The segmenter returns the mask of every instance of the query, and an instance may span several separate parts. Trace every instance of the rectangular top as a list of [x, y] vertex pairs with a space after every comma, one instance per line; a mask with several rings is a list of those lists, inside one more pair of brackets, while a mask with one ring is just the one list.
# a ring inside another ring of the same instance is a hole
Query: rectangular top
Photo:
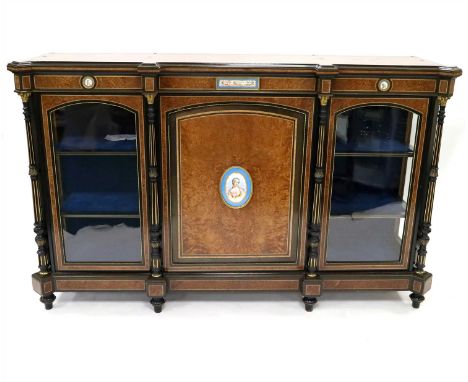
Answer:
[[442, 66], [437, 63], [412, 56], [332, 56], [310, 55], [258, 55], [236, 54], [162, 54], [158, 53], [126, 54], [100, 53], [83, 54], [73, 53], [50, 53], [28, 60], [31, 62], [56, 62], [111, 63], [136, 63], [159, 64], [220, 64], [249, 65], [247, 66], [266, 65], [316, 65], [320, 66], [343, 65], [372, 66], [405, 66], [428, 67], [438, 67]]

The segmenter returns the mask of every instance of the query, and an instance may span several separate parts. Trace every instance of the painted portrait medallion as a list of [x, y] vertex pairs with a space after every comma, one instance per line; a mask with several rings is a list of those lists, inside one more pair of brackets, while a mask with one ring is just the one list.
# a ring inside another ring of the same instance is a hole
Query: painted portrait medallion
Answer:
[[241, 208], [246, 206], [249, 202], [252, 196], [253, 188], [252, 180], [249, 173], [243, 168], [239, 166], [234, 166], [227, 169], [221, 177], [220, 186], [220, 193], [222, 199], [226, 205], [232, 208]]

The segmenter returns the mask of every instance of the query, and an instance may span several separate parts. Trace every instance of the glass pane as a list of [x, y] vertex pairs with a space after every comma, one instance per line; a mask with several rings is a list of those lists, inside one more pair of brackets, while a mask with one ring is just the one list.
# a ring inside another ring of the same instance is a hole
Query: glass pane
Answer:
[[138, 218], [133, 219], [117, 218], [64, 218], [62, 222], [63, 230], [63, 237], [67, 262], [139, 262], [142, 258], [141, 254], [140, 221]]
[[109, 105], [101, 103], [88, 103], [84, 103], [71, 105], [57, 110], [52, 113], [52, 122], [54, 126], [55, 142], [56, 151], [136, 151], [136, 135], [135, 131], [136, 121], [136, 115], [132, 112], [117, 106]]
[[50, 115], [54, 137], [55, 157], [59, 190], [59, 198], [65, 256], [66, 262], [142, 262], [138, 172], [138, 159], [136, 153], [136, 113], [117, 106], [94, 102], [84, 102], [70, 105], [54, 111]]
[[139, 208], [137, 165], [137, 158], [133, 155], [106, 156], [98, 155], [68, 155], [59, 157], [62, 191], [61, 212], [68, 214], [110, 213], [115, 214], [139, 214]]
[[402, 228], [404, 225], [404, 219], [393, 219], [389, 218], [373, 219], [357, 219], [350, 216], [346, 216], [338, 219], [330, 219], [327, 252], [327, 262], [371, 262], [398, 261], [400, 257], [400, 249], [402, 237]]
[[328, 231], [327, 250], [327, 262], [395, 262], [399, 260], [404, 229], [408, 195], [410, 187], [410, 178], [413, 161], [412, 157], [418, 123], [418, 116], [406, 110], [383, 106], [370, 106], [351, 110], [338, 115], [336, 122], [336, 145], [332, 184], [331, 207]]
[[404, 217], [410, 177], [405, 175], [411, 168], [412, 158], [398, 157], [363, 157], [343, 156], [335, 158], [332, 192], [331, 211], [331, 216], [348, 215], [355, 217], [372, 217], [387, 216]]
[[338, 115], [336, 121], [336, 152], [340, 153], [367, 152], [380, 152], [399, 153], [412, 152], [414, 146], [415, 134], [418, 121], [418, 115], [403, 109], [385, 106], [369, 106], [353, 109]]

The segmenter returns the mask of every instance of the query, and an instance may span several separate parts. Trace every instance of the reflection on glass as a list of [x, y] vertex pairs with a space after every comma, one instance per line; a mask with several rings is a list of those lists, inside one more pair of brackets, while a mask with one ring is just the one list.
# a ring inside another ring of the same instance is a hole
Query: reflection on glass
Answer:
[[66, 106], [52, 112], [50, 117], [54, 139], [55, 157], [59, 187], [59, 198], [65, 256], [67, 262], [138, 262], [142, 260], [140, 234], [138, 164], [136, 152], [136, 113], [117, 106], [94, 102], [84, 102]]
[[410, 179], [413, 151], [418, 123], [418, 115], [405, 110], [386, 106], [366, 106], [345, 112], [337, 116], [336, 125], [336, 145], [332, 185], [331, 206], [327, 245], [327, 262], [397, 262], [400, 258], [400, 251], [404, 229], [408, 195], [410, 187]]
[[136, 117], [134, 113], [120, 107], [99, 103], [87, 103], [75, 104], [57, 110], [52, 113], [55, 137], [56, 151], [136, 151], [136, 135], [135, 131], [136, 123]]
[[400, 256], [400, 248], [402, 236], [402, 228], [404, 224], [404, 219], [392, 218], [369, 219], [346, 216], [339, 219], [330, 219], [327, 253], [327, 260], [330, 262], [369, 262], [398, 261]]
[[383, 106], [368, 106], [355, 109], [339, 114], [336, 121], [336, 152], [340, 153], [353, 152], [372, 152], [395, 153], [408, 153], [413, 151], [418, 116], [411, 112], [398, 108]]
[[118, 218], [64, 218], [62, 223], [63, 231], [63, 237], [67, 262], [137, 262], [141, 261], [141, 253], [140, 222], [139, 218], [132, 219]]

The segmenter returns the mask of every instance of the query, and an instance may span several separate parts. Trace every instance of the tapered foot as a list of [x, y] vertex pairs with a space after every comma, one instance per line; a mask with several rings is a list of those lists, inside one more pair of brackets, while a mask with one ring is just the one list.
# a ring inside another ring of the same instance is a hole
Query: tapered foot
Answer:
[[412, 301], [412, 307], [416, 309], [418, 309], [419, 308], [421, 303], [425, 300], [425, 297], [423, 295], [415, 293], [413, 293], [409, 296]]
[[313, 297], [305, 297], [304, 296], [303, 301], [305, 305], [305, 310], [308, 312], [312, 312], [313, 310], [314, 305], [317, 303], [317, 299]]
[[52, 292], [52, 294], [40, 297], [40, 301], [44, 304], [46, 310], [49, 310], [53, 308], [53, 303], [56, 298], [56, 297]]
[[152, 298], [150, 301], [151, 304], [153, 305], [155, 313], [161, 313], [162, 309], [162, 307], [165, 302], [164, 298], [160, 297], [161, 298]]

